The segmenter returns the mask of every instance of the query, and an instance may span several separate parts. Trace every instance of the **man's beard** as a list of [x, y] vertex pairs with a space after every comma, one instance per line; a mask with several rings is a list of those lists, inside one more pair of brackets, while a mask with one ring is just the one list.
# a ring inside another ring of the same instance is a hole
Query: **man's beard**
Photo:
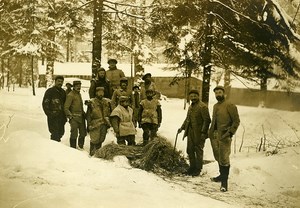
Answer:
[[223, 96], [216, 96], [216, 99], [219, 101], [223, 101], [225, 97]]

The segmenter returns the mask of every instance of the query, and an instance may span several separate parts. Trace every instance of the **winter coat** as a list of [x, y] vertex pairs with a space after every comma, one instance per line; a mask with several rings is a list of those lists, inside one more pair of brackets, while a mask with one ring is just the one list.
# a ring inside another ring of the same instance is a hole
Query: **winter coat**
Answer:
[[64, 111], [64, 104], [66, 100], [66, 95], [65, 91], [61, 88], [55, 87], [55, 86], [48, 89], [47, 90], [44, 95], [42, 103], [42, 106], [45, 113], [49, 118], [53, 118], [54, 119], [60, 117], [58, 118], [62, 118], [66, 120], [66, 117]]
[[112, 107], [113, 110], [119, 103], [119, 97], [123, 96], [127, 96], [127, 97], [131, 98], [131, 91], [127, 89], [127, 90], [120, 89], [116, 89], [113, 93], [111, 101]]
[[220, 135], [221, 140], [226, 134], [226, 136], [230, 136], [234, 135], [240, 123], [239, 115], [237, 109], [237, 107], [233, 104], [225, 100], [224, 101], [216, 103], [213, 108], [213, 114], [211, 126], [209, 132], [209, 137], [213, 139], [213, 134], [216, 129], [218, 133], [218, 135]]
[[156, 124], [160, 124], [162, 120], [161, 106], [160, 103], [157, 99], [153, 99], [149, 100], [147, 99], [145, 99], [141, 101], [140, 105], [139, 122], [140, 124], [149, 123]]
[[141, 87], [141, 93], [140, 91], [141, 95], [141, 100], [147, 99], [146, 98], [146, 91], [149, 89], [154, 90], [152, 91], [156, 92], [156, 86], [154, 82], [152, 82], [148, 85], [145, 85], [145, 82]]
[[110, 81], [108, 79], [104, 78], [105, 79], [93, 79], [91, 80], [91, 84], [89, 90], [89, 97], [91, 98], [95, 98], [96, 96], [96, 88], [99, 87], [103, 87], [104, 89], [104, 96], [105, 98], [109, 98], [110, 100], [111, 96], [111, 88]]
[[65, 113], [68, 118], [72, 118], [76, 121], [78, 122], [82, 122], [84, 118], [85, 114], [83, 108], [83, 101], [80, 92], [78, 92], [74, 90], [72, 90], [67, 96], [66, 101], [64, 105], [64, 111]]
[[[199, 100], [199, 101], [195, 103], [190, 105], [187, 114], [187, 116], [180, 129], [184, 129], [185, 131], [184, 137], [190, 135], [188, 134], [193, 133], [195, 139], [206, 139], [208, 131], [209, 125], [211, 121], [208, 108], [207, 105]], [[205, 138], [202, 138], [201, 135], [205, 134]]]
[[110, 69], [106, 71], [106, 76], [109, 81], [110, 81], [111, 87], [113, 91], [119, 88], [120, 84], [120, 79], [123, 77], [125, 77], [125, 75], [123, 71], [119, 69], [115, 68], [116, 69]]
[[120, 105], [118, 105], [112, 112], [110, 116], [112, 126], [115, 132], [116, 133], [120, 135], [118, 136], [122, 136], [135, 135], [136, 130], [135, 129], [133, 121], [133, 111], [131, 107], [128, 107], [127, 109]]
[[111, 113], [111, 111], [110, 100], [106, 98], [101, 99], [101, 100], [97, 98], [92, 98], [89, 103], [86, 115], [88, 129], [90, 134], [91, 140], [95, 140], [100, 137], [100, 126], [103, 124], [107, 125], [108, 129], [110, 126], [109, 117]]

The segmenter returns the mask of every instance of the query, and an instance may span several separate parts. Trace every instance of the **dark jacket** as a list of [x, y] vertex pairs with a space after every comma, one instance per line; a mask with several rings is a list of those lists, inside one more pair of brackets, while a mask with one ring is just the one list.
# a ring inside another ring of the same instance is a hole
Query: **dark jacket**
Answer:
[[96, 96], [96, 88], [99, 87], [104, 87], [104, 96], [105, 98], [109, 98], [110, 99], [112, 95], [111, 87], [110, 82], [108, 79], [104, 78], [102, 79], [93, 79], [91, 80], [91, 84], [89, 90], [89, 97], [91, 98], [95, 98]]
[[216, 130], [220, 136], [222, 138], [225, 134], [230, 136], [234, 135], [240, 123], [239, 115], [237, 109], [237, 107], [233, 104], [225, 100], [224, 101], [216, 103], [213, 108], [213, 114], [211, 126], [209, 132], [209, 137], [213, 139], [213, 132]]
[[65, 91], [61, 88], [55, 87], [55, 86], [46, 90], [46, 91], [43, 98], [42, 105], [44, 111], [47, 116], [51, 118], [61, 117], [65, 117], [64, 108], [64, 104], [66, 100], [66, 95]]
[[[195, 139], [206, 139], [208, 131], [209, 125], [211, 121], [208, 108], [207, 105], [199, 100], [199, 101], [193, 104], [191, 104], [188, 110], [187, 116], [184, 122], [180, 128], [185, 130], [185, 132], [184, 137], [188, 135], [189, 131], [193, 131]], [[201, 134], [205, 134], [205, 138], [201, 138]]]

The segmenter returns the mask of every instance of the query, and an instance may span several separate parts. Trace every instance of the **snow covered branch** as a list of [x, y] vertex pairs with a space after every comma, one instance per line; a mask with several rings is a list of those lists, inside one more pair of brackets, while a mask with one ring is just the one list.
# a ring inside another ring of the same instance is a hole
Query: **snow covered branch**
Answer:
[[14, 115], [14, 114], [10, 116], [9, 117], [9, 122], [8, 120], [7, 124], [2, 124], [0, 127], [0, 129], [3, 129], [3, 132], [1, 138], [0, 136], [0, 141], [4, 140], [2, 141], [7, 142], [8, 139], [6, 139], [4, 138], [6, 133], [6, 129], [7, 130], [12, 119]]

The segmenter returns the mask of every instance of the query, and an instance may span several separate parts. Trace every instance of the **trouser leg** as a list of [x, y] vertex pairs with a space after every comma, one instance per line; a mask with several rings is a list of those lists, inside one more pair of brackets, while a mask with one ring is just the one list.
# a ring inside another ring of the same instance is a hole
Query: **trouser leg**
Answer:
[[126, 145], [125, 138], [124, 136], [120, 136], [118, 137], [117, 138], [117, 144], [122, 145]]
[[86, 127], [84, 119], [81, 123], [80, 121], [78, 128], [79, 128], [79, 132], [78, 145], [80, 148], [84, 148], [83, 147], [85, 141], [86, 131]]
[[147, 123], [143, 124], [142, 123], [143, 135], [143, 143], [144, 145], [148, 143], [150, 136], [150, 131], [149, 124]]
[[76, 148], [77, 139], [78, 135], [79, 123], [73, 119], [72, 119], [68, 122], [70, 122], [70, 145], [72, 148]]
[[130, 135], [128, 136], [127, 137], [127, 144], [130, 146], [137, 144], [135, 142], [135, 135]]

